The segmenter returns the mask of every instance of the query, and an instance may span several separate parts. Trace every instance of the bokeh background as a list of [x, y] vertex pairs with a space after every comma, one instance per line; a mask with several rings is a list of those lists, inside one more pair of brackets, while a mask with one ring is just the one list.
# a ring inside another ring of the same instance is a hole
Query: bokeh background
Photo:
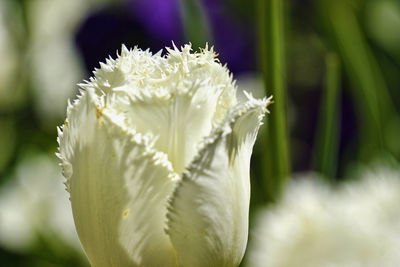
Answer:
[[[63, 180], [57, 158], [56, 126], [64, 121], [67, 98], [73, 99], [78, 89], [77, 84], [90, 76], [94, 68], [110, 54], [114, 58], [122, 43], [129, 47], [138, 46], [156, 52], [173, 42], [178, 46], [190, 41], [195, 50], [207, 42], [216, 48], [220, 61], [232, 71], [240, 90], [245, 89], [260, 97], [272, 94], [264, 90], [260, 36], [262, 15], [259, 9], [261, 0], [4, 0], [0, 0], [0, 261], [2, 266], [88, 266], [75, 232], [67, 194], [64, 189]], [[331, 184], [349, 180], [359, 167], [384, 161], [395, 165], [400, 156], [400, 119], [397, 109], [400, 99], [400, 1], [393, 0], [286, 0], [284, 8], [284, 39], [283, 46], [285, 62], [284, 78], [287, 97], [286, 105], [291, 173], [320, 172]], [[268, 193], [268, 179], [263, 168], [269, 146], [265, 133], [268, 123], [268, 116], [255, 148], [252, 163], [252, 185], [251, 216], [258, 207], [274, 200]]]

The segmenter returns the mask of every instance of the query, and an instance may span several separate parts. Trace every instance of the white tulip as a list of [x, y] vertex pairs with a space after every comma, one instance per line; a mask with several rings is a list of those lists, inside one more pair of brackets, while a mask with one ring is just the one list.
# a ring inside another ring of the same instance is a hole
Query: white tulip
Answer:
[[254, 234], [249, 249], [249, 266], [254, 267], [355, 267], [391, 267], [400, 266], [400, 172], [390, 169], [382, 168], [377, 171], [369, 171], [362, 175], [363, 179], [351, 182], [347, 182], [338, 187], [332, 188], [312, 180], [298, 181], [291, 181], [283, 197], [277, 205], [261, 211], [254, 229]]
[[107, 59], [88, 81], [81, 85], [82, 90], [78, 99], [68, 106], [66, 123], [59, 129], [59, 152], [78, 234], [89, 260], [93, 266], [238, 266], [243, 256], [247, 241], [250, 188], [249, 183], [249, 166], [252, 150], [258, 130], [270, 99], [256, 100], [249, 94], [246, 102], [238, 103], [236, 99], [236, 89], [228, 70], [217, 61], [213, 49], [204, 48], [200, 53], [192, 53], [190, 45], [186, 45], [180, 50], [167, 48], [168, 55], [155, 54], [135, 48], [129, 51], [124, 45], [118, 59]]
[[14, 173], [9, 177], [9, 182], [0, 187], [0, 246], [8, 250], [20, 253], [29, 253], [39, 239], [47, 241], [56, 239], [62, 241], [66, 245], [81, 253], [82, 250], [75, 229], [67, 193], [58, 179], [61, 179], [61, 175], [55, 163], [56, 159], [48, 154], [37, 153], [36, 151], [30, 150], [19, 160]]

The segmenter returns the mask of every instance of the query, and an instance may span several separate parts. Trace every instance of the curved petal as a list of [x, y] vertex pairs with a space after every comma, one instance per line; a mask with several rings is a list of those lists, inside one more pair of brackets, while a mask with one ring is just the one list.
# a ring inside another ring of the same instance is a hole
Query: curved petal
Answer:
[[222, 125], [210, 137], [206, 139], [204, 147], [188, 169], [179, 183], [171, 199], [168, 215], [168, 226], [167, 231], [176, 250], [179, 263], [183, 266], [238, 266], [243, 256], [247, 242], [248, 222], [248, 212], [250, 196], [249, 169], [251, 153], [260, 124], [270, 99], [256, 100], [249, 96], [249, 100], [242, 105], [235, 108]]
[[115, 60], [108, 59], [106, 64], [101, 64], [101, 68], [95, 71], [95, 79], [91, 80], [90, 85], [100, 90], [96, 93], [107, 92], [106, 106], [124, 115], [127, 127], [136, 129], [139, 133], [150, 133], [157, 137], [154, 146], [157, 150], [166, 153], [175, 171], [181, 175], [187, 165], [191, 162], [198, 151], [196, 145], [201, 141], [203, 137], [209, 135], [215, 123], [219, 123], [228, 109], [236, 104], [234, 84], [228, 70], [215, 60], [214, 50], [206, 48], [200, 53], [191, 53], [191, 46], [185, 45], [181, 51], [176, 48], [168, 49], [168, 53], [164, 58], [160, 53], [153, 55], [147, 51], [142, 51], [136, 48], [131, 51], [123, 47], [120, 57]]
[[72, 106], [68, 110], [67, 120], [59, 134], [60, 151], [59, 155], [62, 160], [74, 216], [75, 223], [79, 237], [92, 266], [174, 266], [176, 262], [174, 250], [169, 239], [164, 230], [166, 224], [167, 198], [172, 194], [176, 179], [171, 166], [164, 153], [158, 152], [152, 147], [152, 141], [150, 137], [127, 130], [120, 122], [120, 118], [104, 107], [95, 106], [101, 102], [94, 93], [89, 90]]

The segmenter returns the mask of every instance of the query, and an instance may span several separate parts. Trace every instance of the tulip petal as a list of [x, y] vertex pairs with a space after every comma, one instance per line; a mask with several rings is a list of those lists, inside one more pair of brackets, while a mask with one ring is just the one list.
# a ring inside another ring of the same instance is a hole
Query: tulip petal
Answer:
[[219, 128], [213, 131], [210, 137], [206, 138], [203, 148], [187, 170], [178, 184], [170, 201], [167, 232], [177, 252], [179, 264], [183, 266], [238, 266], [243, 256], [247, 242], [248, 222], [248, 214], [250, 195], [249, 172], [250, 159], [252, 150], [258, 130], [270, 99], [257, 100], [248, 95], [249, 100], [233, 109]]
[[99, 97], [88, 89], [74, 104], [69, 106], [66, 123], [59, 132], [60, 155], [66, 178], [75, 222], [79, 237], [92, 266], [175, 266], [176, 260], [175, 252], [167, 235], [164, 230], [166, 224], [167, 200], [172, 193], [178, 176], [173, 172], [171, 164], [164, 153], [156, 151], [152, 146], [154, 141], [148, 136], [136, 133], [125, 128], [120, 118], [105, 107], [99, 107]]
[[95, 71], [95, 79], [91, 80], [92, 85], [98, 89], [97, 93], [106, 92], [107, 97], [106, 104], [111, 109], [125, 115], [124, 122], [128, 128], [133, 128], [142, 133], [150, 133], [157, 138], [154, 145], [156, 149], [167, 154], [175, 172], [181, 175], [188, 164], [192, 161], [198, 150], [196, 146], [204, 136], [209, 135], [214, 125], [222, 120], [228, 109], [236, 104], [235, 87], [228, 69], [215, 60], [214, 50], [206, 48], [200, 53], [192, 53], [190, 45], [185, 45], [180, 52], [179, 48], [167, 49], [168, 54], [162, 57], [160, 53], [153, 55], [147, 51], [142, 51], [136, 48], [132, 51], [123, 46], [121, 56], [114, 60], [109, 59], [106, 64], [100, 64], [101, 68]]
[[173, 166], [174, 170], [179, 174], [182, 174], [186, 166], [192, 161], [198, 150], [196, 146], [201, 140], [211, 132], [214, 114], [219, 100], [217, 93], [206, 85], [194, 84], [193, 94], [178, 93], [165, 100], [153, 99], [144, 101], [136, 99], [130, 101], [126, 110], [133, 115], [129, 115], [135, 128], [141, 132], [148, 132], [158, 137], [155, 146], [158, 150], [166, 153]]

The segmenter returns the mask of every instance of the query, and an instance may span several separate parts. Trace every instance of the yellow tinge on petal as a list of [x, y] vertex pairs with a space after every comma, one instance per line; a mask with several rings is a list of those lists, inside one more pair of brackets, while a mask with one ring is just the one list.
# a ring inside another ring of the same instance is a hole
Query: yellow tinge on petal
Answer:
[[250, 96], [246, 102], [240, 103], [236, 100], [236, 89], [229, 71], [217, 61], [213, 49], [206, 48], [197, 53], [192, 52], [189, 44], [180, 49], [168, 48], [165, 56], [160, 52], [155, 54], [135, 48], [129, 51], [124, 45], [117, 59], [107, 59], [87, 82], [80, 85], [82, 89], [77, 99], [68, 106], [66, 122], [59, 129], [59, 154], [71, 201], [77, 232], [92, 266], [237, 266], [242, 259], [247, 241], [249, 194], [249, 164], [252, 148], [269, 99], [257, 100]]

